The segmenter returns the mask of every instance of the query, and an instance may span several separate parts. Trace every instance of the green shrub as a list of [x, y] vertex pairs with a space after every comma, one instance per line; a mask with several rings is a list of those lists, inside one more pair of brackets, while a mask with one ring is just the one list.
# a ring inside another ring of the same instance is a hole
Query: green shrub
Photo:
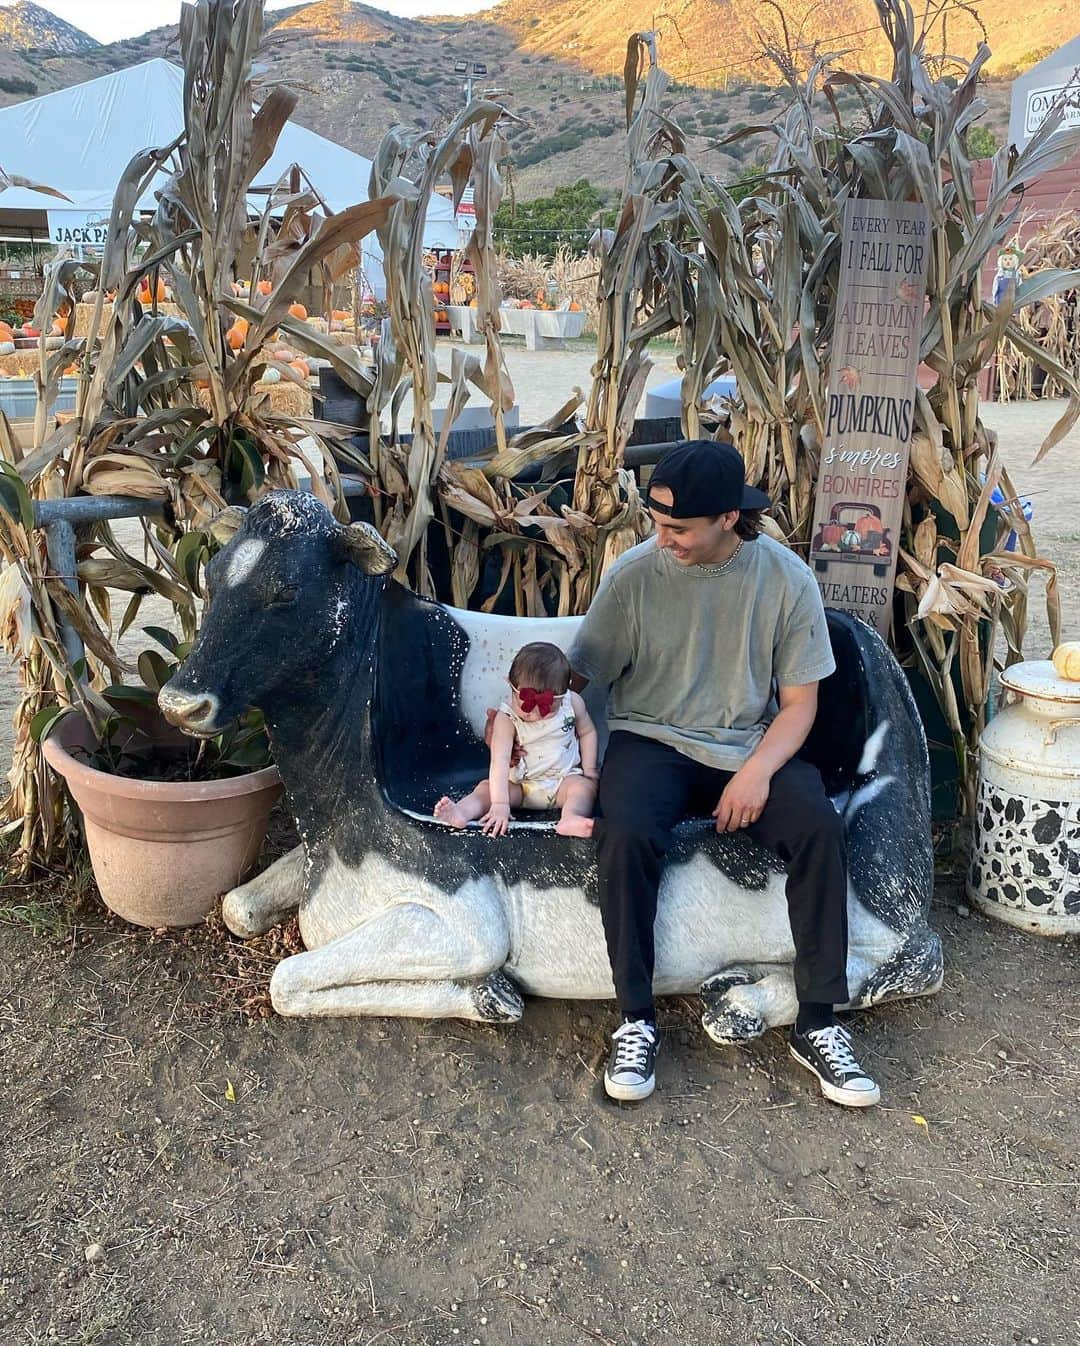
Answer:
[[27, 80], [14, 77], [10, 78], [0, 78], [0, 90], [9, 94], [20, 94], [33, 95], [37, 93], [38, 87], [34, 82]]

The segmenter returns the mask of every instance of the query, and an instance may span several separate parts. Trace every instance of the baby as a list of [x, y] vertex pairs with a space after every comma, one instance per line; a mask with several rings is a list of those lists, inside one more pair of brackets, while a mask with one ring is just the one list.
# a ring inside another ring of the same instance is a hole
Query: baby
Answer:
[[443, 796], [434, 807], [434, 818], [459, 829], [478, 819], [486, 836], [500, 836], [508, 833], [511, 808], [561, 809], [556, 831], [566, 836], [591, 837], [593, 825], [591, 816], [597, 788], [597, 733], [580, 695], [569, 689], [571, 669], [564, 653], [553, 644], [535, 641], [518, 651], [509, 670], [510, 697], [503, 701], [493, 719], [490, 742], [490, 773], [468, 796], [457, 802]]

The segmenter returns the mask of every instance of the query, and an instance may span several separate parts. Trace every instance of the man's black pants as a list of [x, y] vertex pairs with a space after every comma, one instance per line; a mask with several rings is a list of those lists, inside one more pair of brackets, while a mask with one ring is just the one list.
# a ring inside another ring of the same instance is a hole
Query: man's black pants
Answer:
[[[599, 784], [599, 813], [594, 832], [598, 850], [600, 905], [619, 1007], [625, 1013], [647, 1010], [653, 1004], [654, 926], [661, 873], [675, 823], [691, 814], [711, 814], [732, 774], [699, 764], [670, 746], [631, 732], [617, 730], [610, 737]], [[795, 757], [773, 776], [768, 800], [760, 819], [745, 830], [779, 857], [787, 869], [786, 893], [795, 950], [795, 984], [800, 1003], [846, 1004], [847, 910], [847, 874], [842, 820], [827, 797], [818, 768]]]

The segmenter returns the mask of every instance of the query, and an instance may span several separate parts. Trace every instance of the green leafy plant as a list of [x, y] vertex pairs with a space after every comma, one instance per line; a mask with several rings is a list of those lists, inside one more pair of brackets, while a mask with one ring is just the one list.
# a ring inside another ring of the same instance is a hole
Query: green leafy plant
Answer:
[[[205, 781], [246, 774], [272, 764], [270, 747], [262, 712], [252, 709], [218, 735], [204, 739], [166, 739], [153, 730], [159, 719], [156, 694], [177, 671], [193, 646], [191, 641], [181, 640], [164, 628], [149, 626], [142, 628], [166, 653], [152, 647], [142, 650], [136, 661], [142, 685], [118, 683], [108, 686], [99, 694], [105, 710], [92, 722], [96, 743], [94, 749], [74, 749], [75, 754], [93, 769], [109, 774], [157, 781]], [[31, 719], [30, 733], [36, 743], [42, 743], [73, 710], [71, 704], [46, 706]], [[72, 669], [77, 678], [85, 674], [85, 667]]]

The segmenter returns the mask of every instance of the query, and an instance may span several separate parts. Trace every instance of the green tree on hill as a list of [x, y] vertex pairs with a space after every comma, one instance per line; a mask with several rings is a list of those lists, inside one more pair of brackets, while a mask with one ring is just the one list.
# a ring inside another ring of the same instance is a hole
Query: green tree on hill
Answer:
[[494, 224], [496, 241], [514, 256], [535, 253], [551, 256], [561, 243], [580, 251], [584, 249], [593, 230], [600, 224], [609, 224], [612, 212], [603, 212], [603, 195], [586, 179], [582, 178], [570, 186], [558, 187], [551, 196], [514, 204], [504, 201], [496, 214]]

